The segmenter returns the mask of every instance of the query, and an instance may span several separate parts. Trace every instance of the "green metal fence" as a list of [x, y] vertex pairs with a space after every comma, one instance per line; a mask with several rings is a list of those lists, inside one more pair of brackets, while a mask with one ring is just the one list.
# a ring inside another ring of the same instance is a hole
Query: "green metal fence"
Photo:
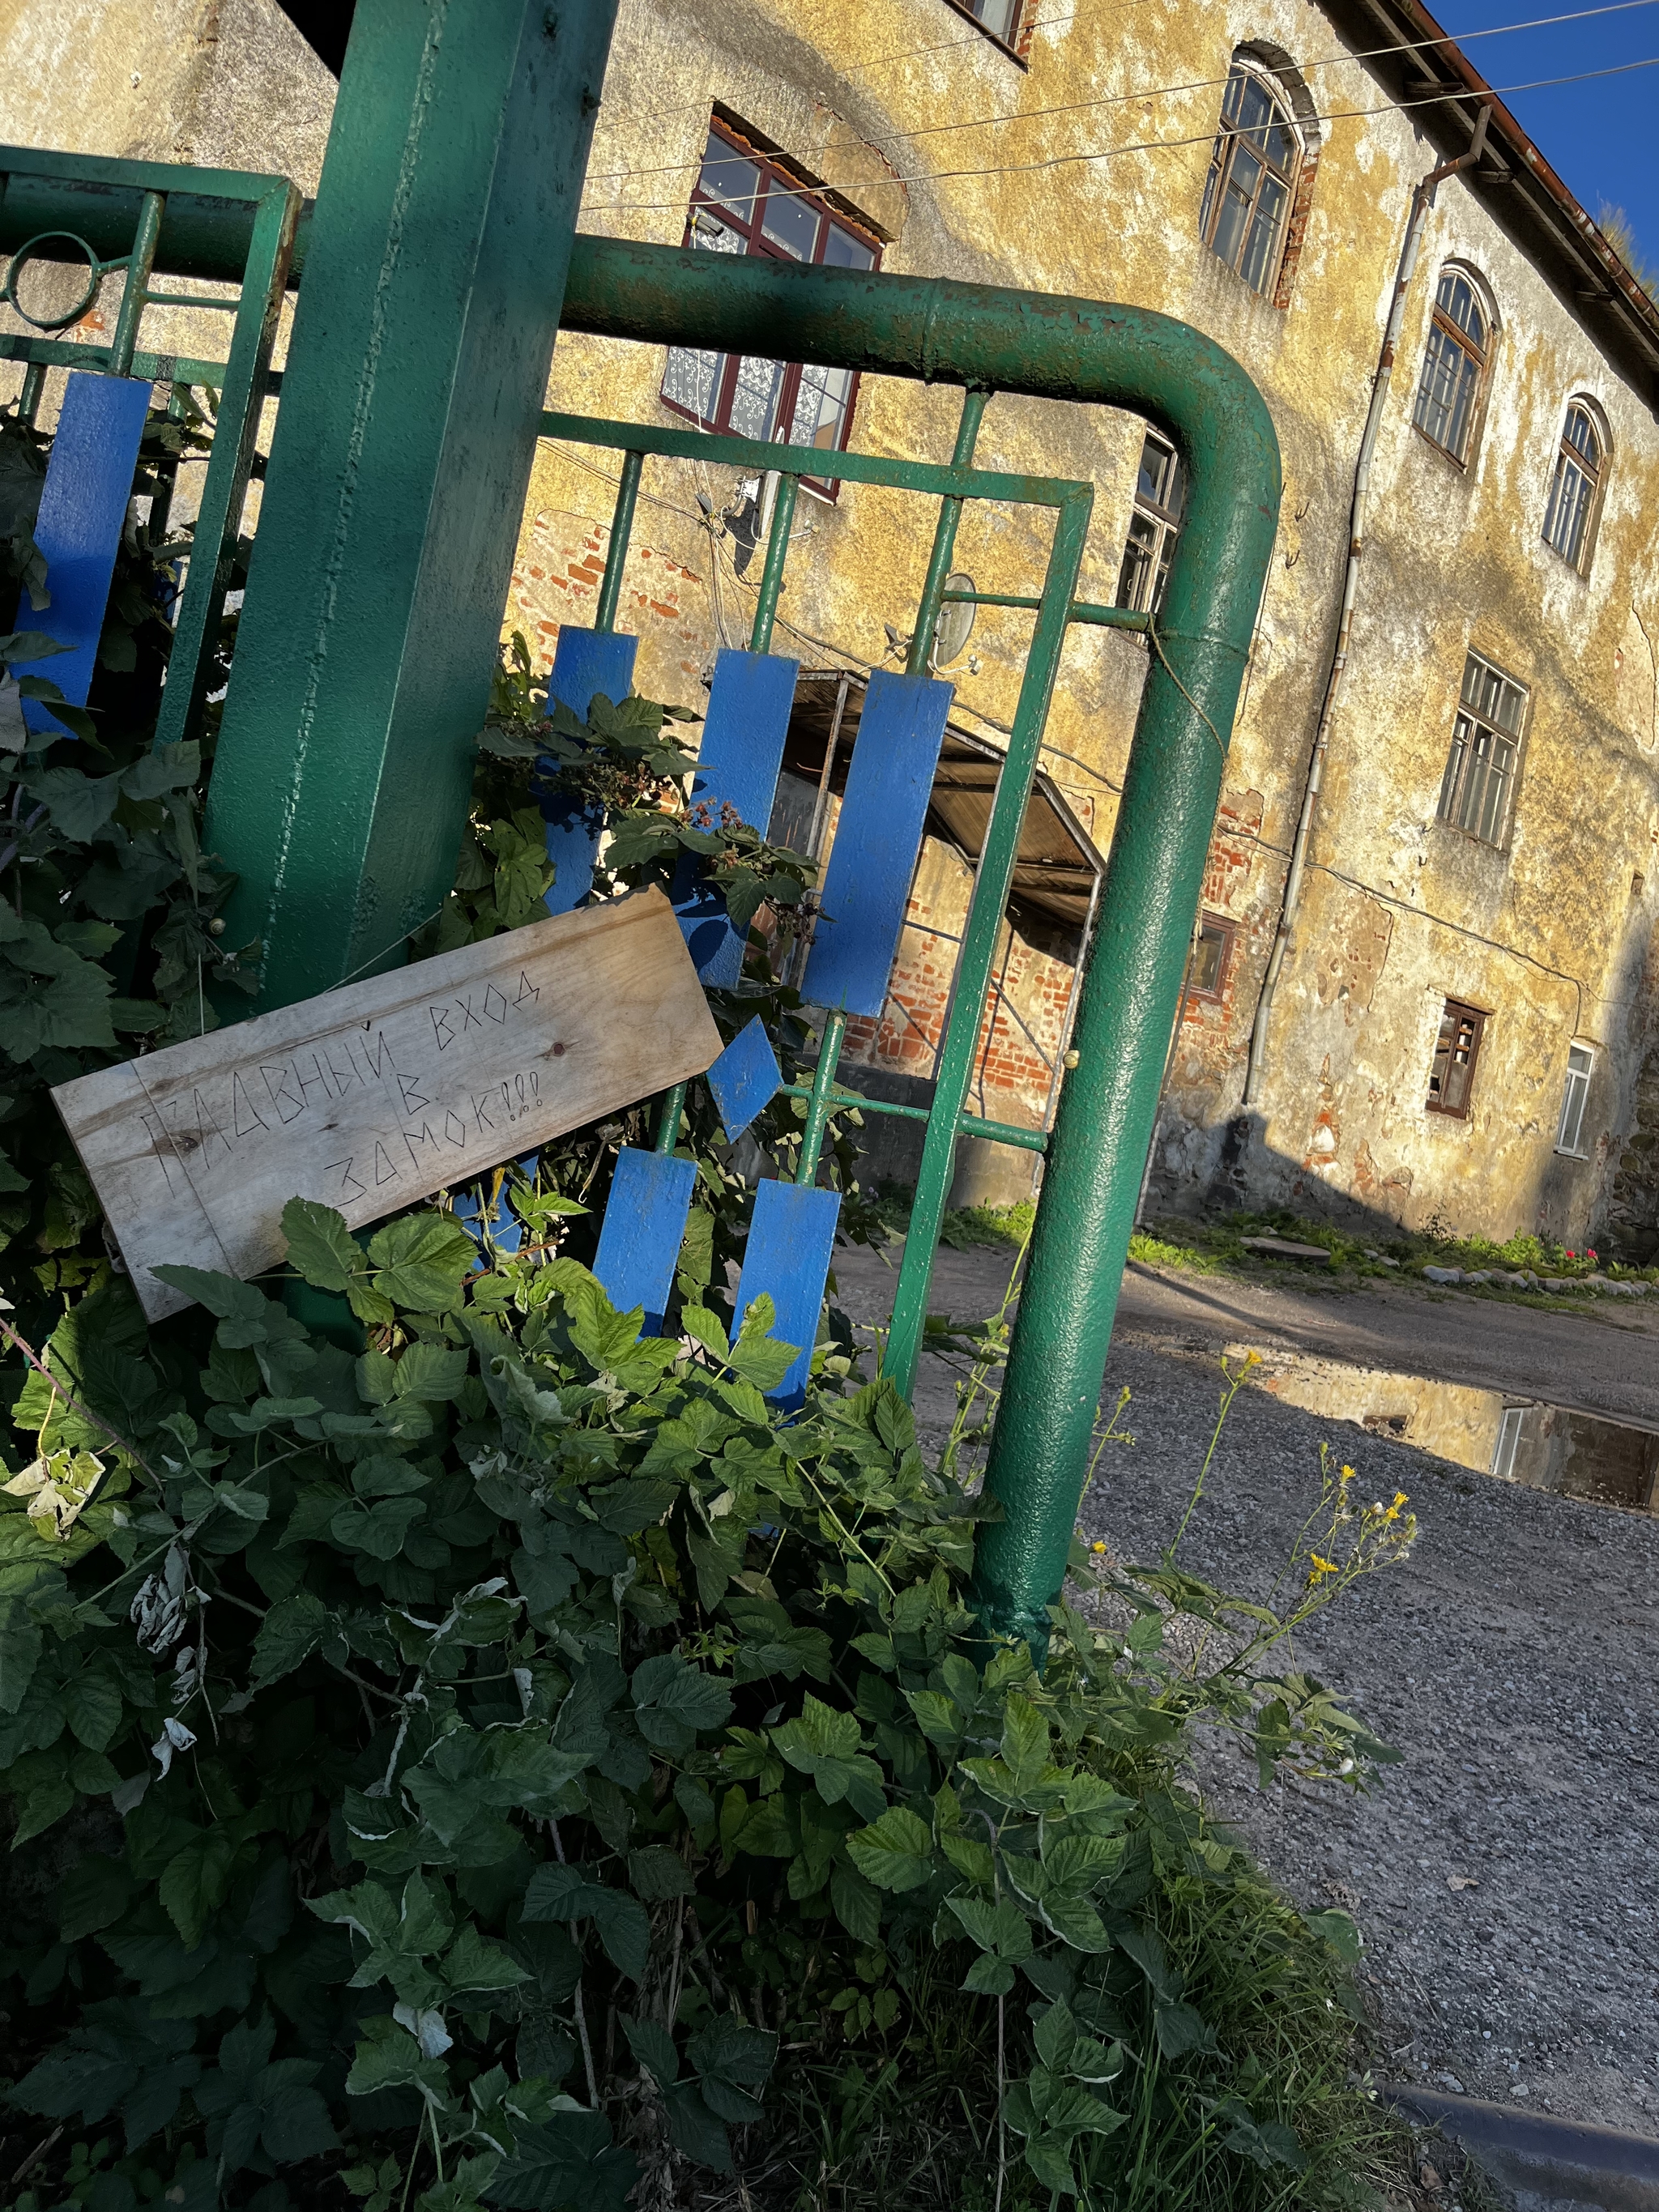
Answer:
[[[886, 1366], [907, 1393], [915, 1376], [934, 1247], [962, 1133], [1044, 1149], [1047, 1170], [986, 1479], [1004, 1516], [983, 1533], [976, 1595], [988, 1623], [1042, 1643], [1072, 1536], [1111, 1328], [1232, 723], [1276, 523], [1280, 470], [1266, 406], [1237, 362], [1198, 332], [1151, 311], [991, 287], [716, 256], [565, 233], [562, 327], [654, 345], [682, 345], [957, 385], [966, 392], [956, 453], [948, 466], [837, 457], [836, 475], [935, 496], [940, 506], [913, 630], [912, 668], [921, 669], [943, 599], [963, 502], [1015, 498], [1055, 512], [1054, 538], [1034, 617], [1022, 691], [962, 949], [959, 989], [940, 1058]], [[325, 313], [301, 362], [303, 401], [280, 416], [271, 467], [287, 478], [248, 596], [264, 592], [261, 649], [232, 690], [222, 744], [248, 771], [217, 838], [227, 862], [271, 893], [268, 967], [280, 1000], [341, 980], [372, 930], [428, 909], [447, 887], [459, 828], [401, 851], [375, 813], [394, 765], [442, 757], [447, 796], [481, 709], [494, 642], [478, 623], [478, 665], [460, 684], [459, 646], [446, 647], [444, 684], [410, 713], [420, 670], [394, 652], [373, 699], [372, 762], [318, 767], [309, 697], [331, 682], [321, 644], [344, 620], [338, 589], [372, 514], [368, 478], [389, 514], [419, 492], [393, 404], [431, 377], [428, 349], [364, 368], [356, 326], [330, 333]], [[1079, 1064], [1063, 1085], [1050, 1138], [964, 1114], [980, 1012], [1066, 632], [1076, 622], [1148, 628], [1152, 654], [1072, 1041]], [[40, 230], [70, 229], [138, 287], [157, 269], [241, 282], [230, 362], [154, 363], [154, 374], [222, 384], [222, 422], [241, 430], [218, 454], [197, 544], [218, 549], [191, 576], [174, 665], [200, 669], [237, 524], [296, 207], [291, 187], [268, 179], [17, 154], [0, 204], [0, 247], [11, 252]], [[1075, 599], [1092, 488], [975, 470], [971, 455], [988, 395], [999, 392], [1127, 409], [1171, 437], [1189, 473], [1188, 515], [1157, 625]], [[685, 453], [778, 471], [781, 484], [760, 588], [755, 641], [770, 639], [798, 478], [823, 471], [821, 453], [544, 415], [540, 433], [617, 447], [627, 457], [599, 615], [612, 624], [643, 459]], [[347, 149], [352, 215], [313, 240], [307, 288], [346, 301], [376, 273], [365, 259], [368, 194], [401, 210], [403, 140], [390, 130]], [[304, 501], [307, 441], [327, 432], [346, 458], [331, 474], [327, 605], [318, 596], [317, 520]], [[808, 1092], [805, 1174], [838, 1104], [839, 1030], [831, 1019]], [[435, 524], [422, 508], [425, 534], [394, 549], [399, 607], [422, 605]], [[465, 170], [479, 212], [457, 268], [473, 268], [501, 216], [490, 183]], [[502, 489], [528, 471], [528, 452], [490, 477], [469, 509], [516, 531]], [[94, 365], [94, 349], [31, 339], [0, 342], [14, 358]], [[594, 103], [581, 54], [558, 88], [585, 122]], [[164, 727], [183, 735], [195, 691], [174, 678]], [[383, 455], [348, 428], [391, 407]], [[337, 707], [342, 744], [366, 678], [353, 670]], [[465, 453], [434, 447], [432, 466], [465, 486]], [[369, 241], [401, 285], [401, 231], [386, 245]], [[482, 150], [460, 130], [446, 157], [465, 166]], [[289, 586], [310, 593], [301, 618], [281, 621]], [[542, 155], [562, 174], [574, 157], [562, 142]], [[444, 357], [459, 377], [471, 357], [457, 339]], [[538, 357], [527, 343], [514, 371], [522, 386]], [[545, 325], [545, 298], [523, 307], [526, 325]], [[523, 125], [545, 134], [551, 109]]]

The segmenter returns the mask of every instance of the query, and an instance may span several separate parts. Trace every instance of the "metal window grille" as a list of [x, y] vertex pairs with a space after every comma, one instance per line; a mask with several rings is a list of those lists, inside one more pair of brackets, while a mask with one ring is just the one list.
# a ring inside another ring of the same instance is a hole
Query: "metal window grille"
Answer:
[[1522, 1406], [1510, 1406], [1503, 1409], [1490, 1472], [1500, 1480], [1512, 1480], [1515, 1462], [1528, 1408]]
[[1526, 689], [1474, 653], [1467, 659], [1459, 705], [1437, 810], [1440, 819], [1486, 843], [1501, 847], [1508, 831], [1528, 694]]
[[1556, 1146], [1557, 1152], [1576, 1158], [1583, 1158], [1583, 1132], [1595, 1056], [1592, 1048], [1575, 1044], [1569, 1048], [1568, 1070]]
[[1285, 108], [1256, 73], [1235, 64], [1224, 93], [1222, 117], [1207, 178], [1201, 216], [1202, 240], [1257, 293], [1270, 294], [1278, 274], [1288, 214], [1300, 161], [1299, 140]]
[[[702, 250], [739, 256], [784, 258], [843, 268], [873, 269], [880, 258], [878, 246], [772, 161], [757, 155], [716, 124], [712, 125], [688, 220], [685, 244]], [[661, 397], [670, 407], [708, 428], [755, 441], [814, 446], [827, 451], [844, 450], [850, 431], [857, 380], [854, 372], [675, 346], [667, 354]], [[805, 479], [814, 489], [830, 491], [830, 480]]]
[[1487, 360], [1488, 338], [1486, 318], [1469, 277], [1455, 269], [1447, 269], [1439, 282], [1413, 414], [1414, 424], [1430, 441], [1461, 464], [1468, 459]]
[[1602, 443], [1593, 417], [1584, 406], [1576, 404], [1569, 408], [1555, 465], [1543, 533], [1545, 542], [1582, 573], [1588, 568], [1594, 521], [1603, 465]]
[[1186, 502], [1186, 477], [1179, 456], [1165, 439], [1148, 432], [1143, 446], [1133, 505], [1121, 571], [1116, 602], [1120, 607], [1154, 614], [1161, 610]]
[[1427, 1106], [1430, 1110], [1462, 1118], [1468, 1113], [1475, 1071], [1483, 1039], [1486, 1013], [1462, 1002], [1449, 1000], [1445, 1003], [1431, 1071]]

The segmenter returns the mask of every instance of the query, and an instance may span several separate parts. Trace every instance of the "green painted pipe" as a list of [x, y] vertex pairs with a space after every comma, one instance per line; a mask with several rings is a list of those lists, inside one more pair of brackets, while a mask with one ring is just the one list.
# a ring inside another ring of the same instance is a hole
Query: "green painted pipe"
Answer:
[[1095, 1424], [1103, 1372], [1231, 731], [1273, 542], [1281, 486], [1278, 443], [1264, 401], [1237, 362], [1202, 334], [1151, 310], [939, 280], [805, 267], [581, 236], [574, 241], [562, 325], [651, 343], [704, 347], [1131, 410], [1171, 435], [1188, 471], [1189, 496], [1129, 759], [1073, 1040], [1079, 1062], [1065, 1081], [986, 1480], [1006, 1513], [980, 1540], [975, 1595], [987, 1625], [1045, 1644], [1048, 1607], [1060, 1590]]

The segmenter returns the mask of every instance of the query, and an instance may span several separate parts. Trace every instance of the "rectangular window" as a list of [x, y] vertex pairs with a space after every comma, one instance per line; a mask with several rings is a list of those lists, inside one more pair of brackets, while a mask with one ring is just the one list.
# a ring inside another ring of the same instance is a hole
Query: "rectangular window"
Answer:
[[1186, 996], [1190, 1000], [1218, 1003], [1223, 1000], [1236, 926], [1207, 913], [1203, 915], [1193, 947]]
[[1567, 1075], [1556, 1146], [1557, 1152], [1572, 1158], [1587, 1158], [1583, 1144], [1583, 1125], [1595, 1057], [1592, 1048], [1575, 1043], [1570, 1047]]
[[[878, 245], [774, 162], [755, 154], [717, 123], [712, 125], [691, 204], [685, 243], [700, 250], [743, 256], [784, 258], [854, 270], [872, 270], [879, 263]], [[678, 347], [669, 349], [660, 396], [668, 405], [714, 430], [751, 440], [808, 445], [830, 453], [846, 448], [858, 379], [853, 372]], [[824, 479], [815, 489], [833, 489]]]
[[1160, 611], [1183, 514], [1186, 489], [1184, 471], [1173, 447], [1157, 433], [1148, 431], [1145, 438], [1121, 568], [1116, 604], [1122, 608], [1156, 614]]
[[1527, 690], [1472, 652], [1468, 657], [1452, 741], [1437, 809], [1440, 819], [1486, 843], [1502, 847], [1508, 834], [1522, 732], [1528, 698]]
[[1445, 1003], [1429, 1079], [1428, 1110], [1467, 1119], [1486, 1016], [1483, 1012], [1464, 1003], [1449, 1000]]

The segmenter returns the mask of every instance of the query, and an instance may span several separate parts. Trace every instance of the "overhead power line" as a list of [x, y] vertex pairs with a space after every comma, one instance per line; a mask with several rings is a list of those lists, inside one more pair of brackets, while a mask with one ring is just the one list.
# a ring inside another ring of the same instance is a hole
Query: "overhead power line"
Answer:
[[[1030, 161], [985, 165], [898, 176], [884, 181], [906, 185], [1046, 171], [1073, 164], [1105, 161], [1129, 155], [1212, 144], [1218, 134], [1217, 126], [1200, 134], [1181, 138], [1135, 142], [1118, 147], [1073, 152]], [[1322, 125], [1484, 97], [1469, 88], [1462, 86], [1417, 99], [1389, 101], [1373, 107], [1333, 112], [1310, 118]], [[1494, 96], [1605, 79], [1659, 66], [1659, 54], [1621, 64], [1485, 89]], [[684, 200], [663, 203], [627, 202], [584, 205], [582, 215], [684, 211]], [[823, 189], [855, 191], [870, 181], [867, 178], [826, 183]]]
[[[1006, 111], [994, 115], [922, 126], [911, 131], [873, 133], [868, 142], [880, 148], [942, 133], [995, 127], [1167, 98], [1225, 86], [1227, 76], [1218, 76], [1139, 89], [1042, 108]], [[1654, 7], [1659, 0], [1603, 0], [1603, 4], [1562, 14], [1525, 19], [1455, 37], [1451, 34], [1320, 58], [1297, 66], [1303, 76], [1335, 66], [1469, 43], [1480, 40], [1554, 27]], [[588, 183], [622, 181], [635, 177], [683, 173], [700, 168], [702, 155], [689, 161], [612, 172], [589, 171]], [[706, 102], [684, 104], [701, 110]]]

